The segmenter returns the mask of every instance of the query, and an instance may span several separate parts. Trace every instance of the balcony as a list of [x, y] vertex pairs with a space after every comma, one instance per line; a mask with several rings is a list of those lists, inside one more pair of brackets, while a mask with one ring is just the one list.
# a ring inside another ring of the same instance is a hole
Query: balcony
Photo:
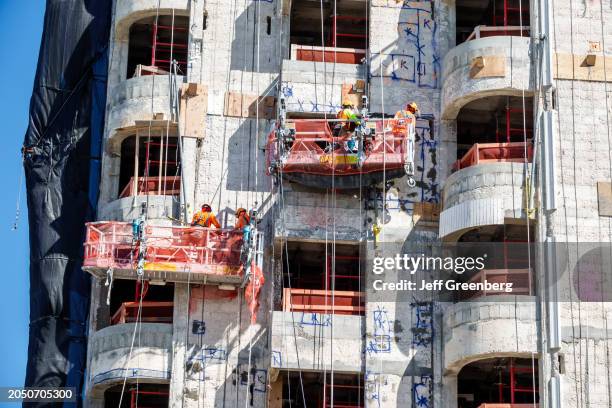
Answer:
[[[481, 271], [468, 280], [469, 283], [483, 283], [488, 282], [494, 284], [512, 284], [512, 295], [534, 295], [532, 277], [532, 271], [529, 269], [492, 269]], [[467, 300], [491, 296], [508, 295], [508, 293], [502, 290], [492, 290], [482, 289], [484, 290], [465, 291], [461, 292], [462, 300]]]
[[288, 312], [318, 313], [329, 314], [329, 313], [343, 315], [356, 315], [363, 316], [365, 310], [363, 298], [364, 296], [363, 292], [347, 291], [336, 291], [309, 289], [297, 289], [285, 288], [283, 291], [283, 311]]
[[443, 328], [444, 366], [446, 371], [455, 372], [466, 363], [494, 354], [505, 355], [538, 353], [538, 323], [536, 319], [536, 300], [534, 296], [518, 295], [505, 296], [489, 296], [481, 297], [477, 302], [458, 302], [447, 307], [443, 313]]
[[123, 302], [111, 319], [111, 324], [113, 325], [129, 323], [135, 323], [138, 318], [138, 313], [140, 308], [140, 322], [145, 323], [172, 323], [173, 319], [173, 302], [144, 301], [140, 302], [133, 301], [135, 302]]
[[180, 188], [181, 176], [168, 176], [166, 177], [140, 177], [136, 178], [132, 177], [121, 192], [118, 198], [123, 198], [141, 195], [159, 195], [178, 196], [180, 193]]
[[[170, 76], [166, 75], [147, 75], [123, 80], [118, 83], [110, 89], [107, 105], [108, 114], [107, 127], [111, 135], [120, 130], [126, 128], [133, 127], [136, 121], [149, 121], [153, 119], [153, 114], [162, 113], [164, 118], [171, 118], [170, 105], [170, 99], [169, 86]], [[179, 87], [183, 82], [185, 77], [178, 76]]]
[[525, 163], [525, 151], [527, 151], [527, 161], [532, 163], [533, 155], [533, 147], [531, 143], [516, 142], [512, 143], [475, 143], [464, 156], [453, 165], [453, 170], [460, 170], [469, 167], [484, 164], [506, 162]]
[[118, 383], [122, 383], [126, 375], [130, 381], [138, 379], [142, 381], [163, 383], [169, 381], [170, 377], [172, 354], [172, 325], [159, 323], [144, 323], [139, 326], [140, 339], [131, 352], [133, 334], [135, 329], [135, 323], [127, 323], [107, 327], [96, 332], [90, 337], [89, 346], [91, 359], [88, 365], [91, 384], [93, 388], [105, 388]]
[[443, 205], [440, 217], [439, 235], [446, 241], [454, 241], [462, 234], [470, 229], [492, 225], [503, 225], [507, 223], [515, 223], [526, 219], [526, 208], [531, 192], [526, 184], [526, 175], [530, 175], [533, 156], [533, 102], [531, 97], [522, 98], [510, 95], [495, 95], [478, 98], [461, 107], [456, 119], [457, 129], [457, 158], [451, 166], [454, 172], [448, 177], [443, 188]]
[[230, 229], [212, 229], [197, 227], [180, 227], [144, 226], [143, 241], [134, 238], [132, 223], [118, 222], [95, 222], [87, 224], [83, 269], [99, 278], [105, 277], [108, 270], [113, 269], [115, 278], [136, 279], [137, 273], [139, 252], [144, 251], [142, 267], [144, 275], [147, 279], [178, 282], [232, 284], [242, 283], [243, 275], [241, 257], [242, 231]]
[[[492, 31], [476, 31], [470, 39], [450, 50], [443, 59], [442, 70], [442, 88], [441, 93], [442, 119], [451, 120], [456, 118], [460, 109], [468, 103], [484, 96], [499, 95], [509, 95], [520, 96], [524, 91], [529, 95], [533, 88], [531, 53], [532, 44], [530, 37], [521, 37], [509, 35], [501, 36], [482, 37], [483, 33]], [[496, 30], [504, 27], [495, 27]]]

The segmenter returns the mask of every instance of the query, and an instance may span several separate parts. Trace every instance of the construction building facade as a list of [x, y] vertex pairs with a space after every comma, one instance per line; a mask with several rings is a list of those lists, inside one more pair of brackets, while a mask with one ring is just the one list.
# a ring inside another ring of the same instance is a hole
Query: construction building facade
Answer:
[[[86, 226], [84, 270], [92, 275], [84, 404], [93, 407], [369, 407], [510, 408], [538, 406], [607, 407], [611, 404], [608, 302], [556, 301], [543, 283], [551, 266], [544, 242], [610, 242], [612, 209], [608, 72], [612, 73], [609, 2], [503, 0], [409, 1], [389, 0], [113, 0], [101, 183], [96, 221]], [[404, 254], [419, 248], [455, 242], [537, 245], [528, 259], [507, 256], [499, 266], [465, 278], [515, 283], [515, 293], [479, 292], [465, 298], [439, 301], [400, 294], [383, 297], [371, 296], [373, 260], [386, 248], [400, 248]], [[334, 133], [336, 113], [347, 98], [371, 123], [365, 156], [351, 160]], [[392, 122], [393, 114], [414, 100], [420, 112], [408, 126], [415, 143], [410, 150]], [[191, 217], [207, 202], [223, 228], [190, 227]], [[234, 227], [236, 209], [242, 207], [252, 214], [249, 234]]]

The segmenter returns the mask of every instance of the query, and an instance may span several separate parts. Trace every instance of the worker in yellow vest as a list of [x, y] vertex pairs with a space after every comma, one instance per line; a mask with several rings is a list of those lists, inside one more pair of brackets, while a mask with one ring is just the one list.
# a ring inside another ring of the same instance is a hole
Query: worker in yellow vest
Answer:
[[207, 228], [211, 228], [211, 226], [215, 226], [217, 228], [221, 228], [219, 223], [215, 216], [212, 212], [211, 206], [208, 204], [203, 204], [200, 211], [194, 214], [192, 221], [191, 226], [199, 226]]
[[342, 129], [346, 132], [351, 132], [355, 131], [356, 127], [360, 123], [359, 114], [355, 111], [353, 103], [349, 100], [342, 101], [342, 108], [337, 114], [337, 119], [342, 119]]

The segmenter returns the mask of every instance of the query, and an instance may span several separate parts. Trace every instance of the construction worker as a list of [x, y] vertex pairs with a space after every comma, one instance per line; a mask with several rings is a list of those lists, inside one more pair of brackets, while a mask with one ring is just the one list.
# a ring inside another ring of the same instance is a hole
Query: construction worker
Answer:
[[208, 204], [203, 204], [200, 211], [194, 214], [192, 221], [191, 226], [199, 226], [207, 228], [211, 228], [211, 226], [215, 226], [217, 228], [221, 228], [221, 227], [215, 216], [212, 212], [211, 206]]
[[397, 111], [394, 117], [394, 120], [390, 121], [390, 125], [394, 131], [405, 131], [408, 120], [405, 119], [410, 119], [415, 120], [416, 116], [419, 111], [417, 104], [414, 102], [410, 102], [412, 103], [407, 104], [405, 108]]
[[345, 121], [340, 123], [341, 129], [345, 132], [354, 132], [357, 126], [360, 122], [359, 113], [355, 111], [353, 103], [349, 100], [344, 100], [342, 103], [342, 108], [337, 114], [337, 118]]
[[250, 217], [247, 212], [246, 209], [242, 208], [238, 208], [236, 211], [236, 219], [235, 229], [243, 230], [246, 227], [250, 225]]

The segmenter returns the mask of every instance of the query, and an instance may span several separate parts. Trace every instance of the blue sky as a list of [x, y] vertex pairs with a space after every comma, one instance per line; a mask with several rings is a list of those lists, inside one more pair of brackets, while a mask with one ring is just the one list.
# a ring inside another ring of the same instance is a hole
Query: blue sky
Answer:
[[[0, 289], [0, 326], [2, 330], [0, 337], [0, 347], [2, 359], [0, 366], [0, 386], [18, 386], [23, 384], [26, 365], [29, 306], [28, 290], [29, 286], [28, 257], [27, 214], [24, 185], [19, 186], [20, 177], [23, 173], [20, 151], [27, 126], [29, 105], [43, 25], [45, 0], [0, 0], [0, 54], [2, 61], [0, 65], [0, 114], [2, 118], [2, 145], [0, 149], [0, 184], [3, 189], [3, 197], [0, 201], [0, 239], [3, 267], [1, 272]], [[21, 214], [17, 231], [10, 230], [14, 221], [17, 197], [21, 187]]]

